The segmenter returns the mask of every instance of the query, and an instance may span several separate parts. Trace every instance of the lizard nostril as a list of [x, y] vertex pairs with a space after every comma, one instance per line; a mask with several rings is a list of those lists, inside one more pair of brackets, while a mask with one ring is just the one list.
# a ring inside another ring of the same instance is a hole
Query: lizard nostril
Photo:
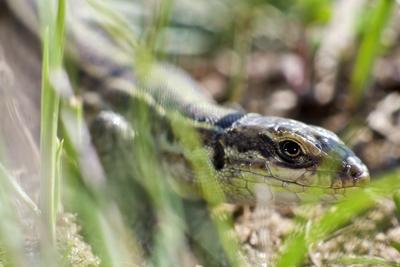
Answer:
[[363, 165], [359, 165], [361, 166], [352, 166], [349, 173], [351, 178], [352, 178], [354, 185], [359, 186], [367, 185], [369, 182], [370, 178], [369, 173], [365, 166]]
[[357, 158], [353, 157], [349, 157], [346, 161], [347, 163], [346, 167], [347, 179], [341, 180], [343, 181], [341, 182], [345, 184], [345, 188], [347, 186], [360, 186], [368, 184], [370, 178], [369, 177], [369, 173], [366, 166]]
[[362, 175], [363, 171], [357, 166], [353, 165], [352, 167], [351, 165], [349, 172], [350, 176], [354, 179], [356, 179], [360, 176]]

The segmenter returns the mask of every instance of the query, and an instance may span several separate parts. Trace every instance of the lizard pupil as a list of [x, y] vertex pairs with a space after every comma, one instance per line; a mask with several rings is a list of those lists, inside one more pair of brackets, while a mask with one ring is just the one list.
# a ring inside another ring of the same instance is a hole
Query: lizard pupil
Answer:
[[285, 153], [287, 156], [292, 157], [296, 157], [299, 155], [300, 155], [301, 150], [300, 145], [293, 141], [284, 141], [282, 142], [281, 143], [281, 148], [284, 154]]

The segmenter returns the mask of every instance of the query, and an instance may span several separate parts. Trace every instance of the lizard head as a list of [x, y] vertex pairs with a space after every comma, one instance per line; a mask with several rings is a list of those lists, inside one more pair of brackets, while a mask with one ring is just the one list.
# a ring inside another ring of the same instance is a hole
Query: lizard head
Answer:
[[277, 202], [286, 201], [291, 202], [314, 194], [313, 190], [318, 189], [325, 196], [333, 196], [344, 192], [349, 188], [366, 184], [369, 180], [369, 173], [367, 168], [357, 156], [332, 132], [322, 128], [305, 124], [294, 120], [275, 117], [266, 117], [255, 114], [248, 114], [233, 123], [229, 127], [222, 130], [214, 142], [212, 151], [213, 163], [228, 199], [247, 202], [252, 201], [256, 198], [258, 188], [266, 187]]

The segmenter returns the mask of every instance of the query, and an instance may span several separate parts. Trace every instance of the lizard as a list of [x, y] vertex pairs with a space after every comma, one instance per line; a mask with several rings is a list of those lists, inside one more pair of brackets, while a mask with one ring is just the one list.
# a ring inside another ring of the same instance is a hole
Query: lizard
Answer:
[[[369, 173], [367, 167], [335, 133], [317, 126], [309, 125], [292, 119], [267, 116], [239, 111], [218, 105], [211, 99], [203, 94], [195, 81], [178, 68], [168, 64], [153, 62], [143, 77], [132, 69], [132, 60], [113, 37], [102, 29], [100, 23], [84, 14], [88, 5], [85, 1], [75, 0], [69, 2], [67, 50], [69, 54], [86, 75], [100, 82], [105, 90], [96, 90], [103, 98], [103, 108], [110, 109], [99, 113], [94, 121], [93, 129], [99, 128], [106, 130], [103, 126], [119, 127], [127, 123], [122, 115], [114, 112], [121, 103], [113, 103], [112, 95], [118, 101], [138, 96], [147, 100], [150, 105], [157, 106], [156, 110], [163, 112], [171, 107], [192, 123], [199, 133], [202, 144], [207, 151], [212, 172], [229, 202], [240, 203], [252, 203], [256, 201], [257, 188], [264, 185], [271, 191], [274, 199], [286, 201], [297, 201], [301, 195], [307, 195], [310, 188], [320, 188], [332, 195], [348, 188], [366, 184], [369, 180]], [[38, 5], [34, 0], [15, 0], [8, 2], [10, 6], [27, 27], [39, 35]], [[194, 185], [197, 181], [188, 181]], [[182, 183], [185, 178], [177, 181]], [[134, 66], [140, 63], [134, 62]]]

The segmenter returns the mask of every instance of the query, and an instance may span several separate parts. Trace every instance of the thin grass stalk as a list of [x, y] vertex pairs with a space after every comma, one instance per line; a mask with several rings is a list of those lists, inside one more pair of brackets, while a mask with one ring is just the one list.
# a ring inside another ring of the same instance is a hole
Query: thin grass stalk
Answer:
[[393, 13], [393, 9], [395, 2], [394, 0], [379, 0], [376, 7], [372, 11], [371, 17], [365, 28], [366, 30], [362, 39], [361, 44], [356, 59], [351, 79], [350, 90], [351, 99], [353, 107], [357, 107], [366, 91], [371, 71], [380, 49], [383, 32], [388, 21]]
[[55, 217], [60, 211], [61, 213], [61, 187], [62, 167], [62, 158], [63, 146], [64, 142], [62, 139], [60, 143], [59, 141], [57, 145], [56, 158], [56, 173], [55, 177], [54, 196], [54, 203], [55, 203], [54, 211]]
[[334, 263], [339, 265], [346, 266], [372, 266], [391, 267], [398, 267], [400, 266], [399, 262], [389, 260], [377, 257], [369, 256], [364, 256], [356, 257], [352, 256], [354, 257], [344, 257], [337, 259]]
[[133, 52], [138, 45], [138, 37], [134, 33], [134, 32], [130, 30], [130, 26], [129, 22], [122, 17], [106, 3], [102, 1], [94, 0], [87, 0], [88, 4], [92, 7], [94, 12], [99, 13], [100, 16], [104, 17], [104, 19], [99, 21], [100, 25], [112, 36], [123, 36], [123, 38], [116, 38], [116, 39], [122, 47], [126, 48], [129, 52]]
[[[151, 112], [146, 104], [139, 100], [132, 103], [133, 108], [132, 121], [135, 132], [133, 151], [137, 165], [135, 172], [134, 179], [140, 178], [139, 182], [143, 185], [150, 197], [151, 205], [154, 209], [157, 220], [159, 226], [154, 234], [154, 246], [149, 260], [153, 266], [175, 266], [179, 265], [180, 255], [185, 248], [184, 237], [184, 226], [181, 220], [183, 216], [182, 204], [175, 194], [171, 192], [170, 188], [166, 181], [168, 173], [163, 167], [158, 165], [155, 144], [151, 137], [151, 125], [152, 125], [150, 113]], [[169, 245], [174, 243], [174, 247]]]
[[87, 129], [84, 120], [82, 103], [73, 98], [73, 102], [67, 103], [62, 108], [62, 115], [64, 143], [63, 147], [62, 164], [62, 174], [65, 182], [63, 188], [66, 210], [77, 213], [82, 231], [85, 237], [85, 241], [90, 245], [95, 255], [99, 257], [102, 266], [127, 266], [123, 263], [128, 257], [126, 245], [128, 237], [124, 235], [123, 240], [117, 233], [120, 231], [118, 222], [121, 221], [119, 213], [113, 212], [113, 205], [103, 187], [90, 186], [92, 184], [85, 184], [86, 180], [94, 177], [85, 177], [85, 171], [83, 170], [88, 162], [82, 161], [82, 157], [87, 156], [83, 151], [89, 149], [87, 139]]
[[8, 190], [14, 193], [20, 201], [28, 207], [36, 216], [40, 216], [40, 210], [38, 206], [36, 204], [18, 183], [16, 180], [16, 178], [11, 175], [4, 166], [0, 163], [0, 177], [3, 179], [1, 183], [3, 188], [4, 187], [9, 189]]
[[229, 101], [235, 103], [240, 102], [245, 92], [246, 86], [246, 70], [247, 58], [250, 51], [251, 41], [251, 35], [254, 21], [256, 16], [257, 16], [256, 7], [250, 6], [246, 3], [243, 3], [242, 7], [237, 11], [237, 15], [238, 19], [235, 24], [235, 34], [234, 38], [233, 45], [234, 52], [231, 58], [232, 61], [231, 72], [233, 75], [231, 82], [229, 94]]
[[44, 33], [43, 40], [42, 78], [41, 99], [41, 124], [40, 141], [41, 163], [41, 188], [40, 197], [42, 213], [43, 231], [44, 237], [50, 244], [55, 245], [56, 239], [55, 235], [57, 210], [60, 205], [56, 187], [60, 184], [60, 178], [57, 174], [57, 165], [61, 164], [56, 162], [62, 158], [57, 156], [59, 148], [57, 136], [59, 113], [60, 99], [58, 94], [51, 85], [50, 78], [51, 74], [61, 67], [63, 56], [64, 42], [65, 0], [59, 0], [57, 8], [57, 16], [55, 21], [52, 16], [53, 12], [51, 2], [40, 1], [40, 10], [43, 33]]
[[158, 9], [154, 12], [153, 17], [153, 21], [149, 23], [149, 29], [146, 38], [144, 42], [147, 48], [150, 53], [155, 54], [157, 46], [162, 46], [163, 42], [163, 32], [165, 28], [169, 23], [173, 5], [175, 0], [163, 0], [165, 1], [160, 1], [160, 5]]
[[42, 78], [41, 112], [41, 132], [40, 136], [41, 166], [41, 199], [42, 219], [47, 233], [47, 237], [51, 244], [55, 244], [55, 199], [54, 201], [55, 194], [54, 190], [55, 186], [56, 166], [57, 136], [59, 102], [59, 98], [58, 96], [51, 86], [49, 80], [49, 35], [47, 30], [45, 34], [44, 41], [43, 57]]
[[75, 143], [70, 142], [68, 135], [65, 140], [65, 152], [63, 162], [63, 174], [65, 178], [64, 193], [66, 209], [70, 211], [78, 214], [79, 219], [82, 230], [86, 240], [101, 261], [102, 266], [122, 266], [118, 263], [121, 257], [115, 240], [115, 236], [112, 235], [113, 231], [109, 223], [109, 215], [102, 204], [106, 201], [106, 197], [99, 199], [101, 197], [97, 191], [92, 191], [84, 186], [81, 170], [79, 164], [79, 156], [76, 151]]
[[8, 172], [4, 166], [0, 162], [0, 214], [2, 221], [0, 224], [0, 249], [1, 255], [0, 262], [0, 266], [20, 267], [27, 266], [23, 244], [23, 237], [20, 225], [21, 225], [16, 212], [14, 200], [22, 200], [22, 202], [37, 212], [37, 208], [33, 201], [29, 198], [20, 186], [16, 182], [12, 176]]
[[185, 157], [187, 157], [192, 166], [197, 177], [200, 181], [201, 192], [208, 205], [212, 220], [218, 231], [219, 239], [226, 254], [229, 262], [233, 266], [245, 266], [238, 241], [232, 232], [232, 219], [226, 212], [215, 209], [218, 205], [225, 202], [225, 196], [221, 187], [214, 175], [209, 163], [208, 157], [200, 142], [200, 138], [193, 128], [179, 115], [173, 116], [170, 117], [173, 126], [174, 132], [186, 150]]

